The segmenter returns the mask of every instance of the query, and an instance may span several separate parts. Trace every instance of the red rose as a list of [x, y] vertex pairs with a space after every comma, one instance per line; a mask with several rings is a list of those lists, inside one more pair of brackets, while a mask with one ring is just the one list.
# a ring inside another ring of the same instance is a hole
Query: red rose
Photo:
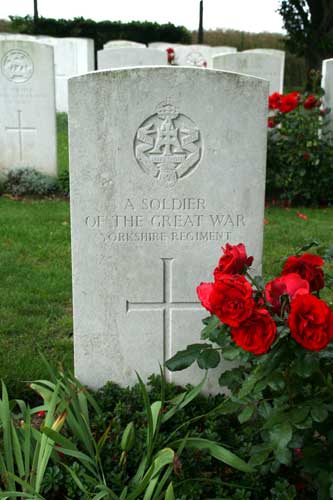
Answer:
[[321, 257], [316, 255], [310, 254], [304, 254], [301, 256], [292, 256], [287, 259], [284, 266], [282, 271], [282, 275], [293, 273], [297, 273], [304, 279], [308, 281], [310, 285], [310, 292], [319, 290], [324, 287], [323, 271], [321, 267], [324, 263]]
[[253, 297], [253, 292], [252, 287], [243, 275], [236, 275], [226, 274], [219, 276], [219, 280], [214, 283], [209, 299], [209, 306], [211, 307], [211, 311], [224, 323], [230, 326], [237, 326], [250, 316], [255, 305]]
[[293, 300], [291, 304], [291, 310], [289, 316], [289, 325], [291, 332], [291, 336], [300, 344], [307, 349], [314, 351], [320, 350], [326, 347], [333, 335], [333, 314], [331, 310], [325, 302], [310, 294], [306, 295], [300, 295]]
[[311, 110], [315, 107], [316, 107], [318, 101], [317, 100], [315, 96], [311, 95], [307, 97], [307, 98], [304, 102], [304, 108], [307, 110]]
[[277, 278], [273, 280], [266, 284], [265, 291], [265, 296], [267, 301], [272, 305], [275, 312], [280, 313], [281, 306], [281, 302], [280, 300], [283, 295], [288, 295], [291, 300], [298, 295], [303, 294], [309, 294], [310, 287], [308, 281], [303, 279], [296, 273], [291, 273]]
[[223, 254], [218, 263], [217, 267], [214, 271], [215, 280], [219, 280], [219, 275], [230, 274], [241, 274], [244, 270], [246, 268], [251, 266], [253, 262], [253, 257], [248, 257], [246, 251], [245, 244], [231, 245], [227, 243], [225, 247], [222, 247]]
[[168, 58], [168, 63], [171, 65], [175, 58], [175, 52], [173, 48], [171, 47], [170, 47], [166, 49]]
[[280, 93], [276, 92], [269, 96], [269, 109], [278, 109], [280, 105], [281, 95]]
[[305, 160], [309, 160], [310, 158], [310, 154], [308, 153], [304, 153], [303, 156], [304, 161]]
[[277, 331], [275, 323], [266, 309], [262, 308], [255, 308], [251, 316], [248, 318], [237, 327], [231, 328], [231, 334], [234, 342], [245, 350], [257, 355], [266, 353], [275, 340]]
[[287, 113], [293, 111], [297, 106], [299, 102], [299, 93], [295, 92], [284, 96], [281, 96], [280, 104], [278, 109], [283, 113]]
[[42, 410], [38, 412], [37, 415], [38, 417], [43, 418], [45, 417], [46, 413], [46, 411]]
[[212, 283], [201, 283], [197, 288], [197, 294], [199, 299], [201, 303], [208, 311], [212, 313], [211, 305], [210, 300], [210, 296], [212, 292], [214, 284]]
[[268, 127], [270, 128], [274, 128], [276, 125], [274, 118], [269, 118], [268, 121]]

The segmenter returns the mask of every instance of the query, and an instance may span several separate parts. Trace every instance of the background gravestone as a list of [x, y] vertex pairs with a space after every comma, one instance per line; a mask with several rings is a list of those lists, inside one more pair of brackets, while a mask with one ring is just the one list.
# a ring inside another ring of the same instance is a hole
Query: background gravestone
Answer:
[[206, 68], [212, 68], [212, 55], [211, 47], [206, 45], [179, 45], [174, 47], [175, 51], [175, 56], [174, 63], [179, 66], [192, 66]]
[[98, 69], [107, 69], [147, 65], [167, 65], [167, 52], [159, 49], [144, 48], [146, 49], [134, 47], [123, 47], [125, 48], [114, 49], [105, 49], [98, 52]]
[[211, 49], [212, 56], [223, 53], [233, 53], [237, 52], [237, 48], [236, 47], [224, 46], [212, 46]]
[[324, 89], [325, 93], [323, 97], [323, 101], [324, 107], [327, 107], [331, 109], [329, 127], [332, 131], [333, 127], [333, 115], [332, 111], [333, 107], [333, 59], [328, 59], [323, 61], [322, 66], [322, 78], [321, 87]]
[[[81, 381], [93, 387], [100, 387], [109, 379], [126, 386], [136, 381], [135, 369], [144, 377], [159, 370], [158, 365], [177, 351], [199, 339], [202, 318], [209, 314], [201, 308], [196, 295], [196, 286], [202, 281], [210, 281], [223, 244], [245, 242], [260, 271], [263, 233], [268, 82], [247, 76], [196, 68], [160, 67], [97, 72], [71, 79], [69, 86], [71, 209], [75, 351], [75, 371]], [[168, 374], [173, 380], [183, 383], [199, 381], [203, 374], [199, 369], [193, 368], [179, 374]]]
[[146, 45], [144, 44], [132, 41], [124, 40], [111, 40], [103, 45], [103, 49], [116, 48], [127, 47], [146, 48]]
[[270, 84], [269, 89], [269, 93], [278, 92], [283, 93], [284, 67], [284, 60], [282, 60], [281, 56], [259, 52], [246, 51], [234, 53], [217, 55], [213, 57], [213, 68], [218, 69], [236, 72], [254, 76], [268, 80]]
[[44, 36], [39, 36], [38, 41], [48, 44], [53, 46], [54, 50], [55, 69], [56, 89], [56, 109], [60, 112], [68, 112], [68, 78], [74, 76], [95, 70], [94, 55], [94, 40], [85, 38], [59, 38]]
[[33, 168], [43, 173], [57, 176], [56, 128], [53, 49], [49, 46], [27, 41], [0, 40], [0, 172], [5, 172], [12, 168], [26, 167]]

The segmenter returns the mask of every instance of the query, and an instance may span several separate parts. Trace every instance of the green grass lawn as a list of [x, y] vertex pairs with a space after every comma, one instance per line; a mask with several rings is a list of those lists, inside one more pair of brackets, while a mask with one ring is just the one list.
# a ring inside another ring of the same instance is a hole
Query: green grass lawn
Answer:
[[[64, 358], [72, 365], [72, 320], [69, 207], [68, 201], [47, 200], [39, 201], [17, 201], [4, 197], [0, 199], [0, 376], [4, 379], [9, 388], [12, 397], [22, 397], [25, 388], [21, 382], [46, 376], [46, 371], [37, 353], [41, 350], [49, 360], [60, 360]], [[333, 209], [305, 209], [301, 211], [308, 215], [308, 221], [298, 218], [296, 209], [285, 210], [272, 207], [266, 211], [267, 224], [265, 230], [264, 270], [266, 276], [272, 276], [280, 272], [279, 259], [313, 237], [325, 244], [333, 242]], [[198, 324], [198, 336], [200, 328]]]

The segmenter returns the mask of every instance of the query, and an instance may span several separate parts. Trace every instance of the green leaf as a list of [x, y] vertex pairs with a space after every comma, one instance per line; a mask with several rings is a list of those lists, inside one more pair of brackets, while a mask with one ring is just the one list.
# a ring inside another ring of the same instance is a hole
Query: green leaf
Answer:
[[185, 369], [192, 365], [196, 360], [197, 358], [197, 351], [192, 351], [187, 349], [185, 350], [179, 351], [165, 363], [166, 367], [171, 371], [180, 371]]
[[268, 449], [258, 452], [251, 456], [249, 463], [250, 465], [255, 466], [261, 465], [266, 461], [269, 456], [271, 452], [271, 449]]
[[326, 408], [323, 406], [318, 406], [311, 409], [311, 415], [314, 421], [318, 422], [322, 422], [326, 420], [328, 416], [328, 412]]
[[247, 422], [251, 418], [253, 414], [255, 409], [254, 406], [246, 406], [248, 407], [244, 408], [242, 412], [238, 415], [238, 419], [241, 424]]
[[281, 447], [273, 451], [275, 455], [275, 456], [279, 463], [283, 464], [284, 465], [290, 465], [292, 457], [292, 453], [291, 452], [288, 448], [283, 448]]
[[173, 487], [173, 486], [172, 482], [170, 482], [166, 491], [165, 496], [165, 500], [175, 500], [174, 492]]
[[220, 356], [219, 352], [211, 348], [212, 349], [206, 349], [202, 351], [199, 355], [197, 360], [198, 366], [202, 369], [216, 368], [218, 365], [220, 361]]
[[236, 359], [240, 356], [241, 352], [240, 348], [236, 347], [234, 347], [224, 348], [222, 354], [224, 359], [230, 361], [232, 361]]
[[276, 372], [272, 374], [268, 381], [268, 385], [270, 386], [273, 391], [281, 391], [283, 390], [285, 386], [285, 382], [284, 378], [280, 373]]
[[205, 327], [201, 332], [201, 338], [204, 339], [208, 339], [210, 336], [213, 331], [214, 333], [214, 331], [220, 323], [220, 321], [218, 317], [214, 315], [212, 315], [208, 320]]
[[[222, 462], [241, 471], [246, 472], [252, 472], [255, 470], [250, 465], [245, 462], [235, 454], [215, 442], [200, 438], [188, 438], [186, 441], [185, 448], [194, 448], [200, 450], [207, 450], [213, 457]], [[176, 447], [181, 444], [181, 440], [179, 440], [169, 444], [170, 447]]]
[[270, 440], [275, 450], [276, 449], [283, 448], [287, 446], [287, 445], [290, 441], [292, 437], [292, 428], [289, 422], [285, 421], [281, 423], [276, 425], [271, 429], [270, 434]]

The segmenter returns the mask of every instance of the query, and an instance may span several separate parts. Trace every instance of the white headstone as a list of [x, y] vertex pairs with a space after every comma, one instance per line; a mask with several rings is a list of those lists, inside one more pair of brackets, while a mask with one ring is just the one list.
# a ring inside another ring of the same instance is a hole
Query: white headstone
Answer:
[[212, 55], [211, 47], [206, 45], [180, 45], [175, 47], [175, 58], [174, 63], [179, 66], [192, 66], [206, 68], [212, 68]]
[[274, 92], [283, 92], [283, 87], [284, 65], [280, 56], [259, 52], [238, 52], [233, 54], [224, 54], [213, 57], [213, 68], [218, 69], [251, 75], [268, 80], [270, 83], [269, 91], [271, 95]]
[[212, 46], [211, 49], [212, 56], [213, 56], [224, 53], [233, 53], [237, 52], [237, 48], [236, 47], [224, 46]]
[[[162, 67], [148, 67], [94, 73], [71, 79], [69, 86], [69, 105], [71, 180], [71, 210], [75, 346], [75, 371], [80, 380], [92, 387], [101, 387], [108, 379], [125, 386], [136, 381], [135, 370], [144, 378], [160, 369], [158, 365], [177, 351], [199, 339], [201, 320], [208, 313], [201, 308], [196, 295], [196, 286], [202, 281], [211, 281], [213, 268], [221, 253], [220, 247], [227, 242], [234, 244], [244, 242], [260, 269], [262, 254], [266, 147], [268, 83], [262, 80], [240, 75], [196, 68]], [[202, 371], [194, 368], [178, 374], [169, 374], [169, 378], [180, 383], [194, 383], [202, 378]]]
[[164, 42], [153, 42], [149, 44], [149, 48], [157, 48], [162, 49], [173, 48], [181, 46], [180, 44]]
[[167, 65], [167, 52], [162, 50], [146, 48], [146, 49], [131, 47], [127, 48], [114, 49], [105, 49], [98, 52], [98, 69], [109, 69], [135, 66], [156, 65]]
[[68, 78], [74, 76], [95, 70], [94, 61], [94, 40], [85, 38], [60, 38], [39, 36], [38, 41], [52, 45], [54, 49], [56, 86], [56, 107], [58, 112], [68, 112]]
[[333, 127], [333, 59], [328, 59], [323, 61], [322, 66], [322, 78], [321, 87], [324, 89], [325, 93], [323, 97], [323, 104], [325, 108], [331, 108], [330, 119], [329, 127], [332, 131]]
[[55, 96], [54, 79], [54, 64], [52, 47], [28, 41], [18, 41], [0, 40], [0, 61], [1, 66], [0, 75], [0, 172], [6, 172], [10, 169], [28, 167], [53, 176], [57, 176], [56, 131]]
[[144, 44], [133, 41], [123, 40], [112, 40], [103, 45], [104, 50], [105, 49], [114, 48], [131, 47], [142, 48], [146, 48], [146, 45]]

